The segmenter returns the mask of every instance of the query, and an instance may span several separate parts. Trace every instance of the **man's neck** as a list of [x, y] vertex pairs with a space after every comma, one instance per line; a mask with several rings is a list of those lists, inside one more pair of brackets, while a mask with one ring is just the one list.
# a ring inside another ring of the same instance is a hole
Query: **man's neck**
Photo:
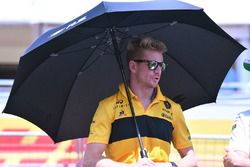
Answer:
[[130, 88], [132, 91], [139, 99], [143, 105], [145, 109], [148, 107], [148, 106], [152, 101], [155, 96], [155, 88], [150, 88], [144, 87], [138, 84], [132, 84], [131, 82], [130, 87]]

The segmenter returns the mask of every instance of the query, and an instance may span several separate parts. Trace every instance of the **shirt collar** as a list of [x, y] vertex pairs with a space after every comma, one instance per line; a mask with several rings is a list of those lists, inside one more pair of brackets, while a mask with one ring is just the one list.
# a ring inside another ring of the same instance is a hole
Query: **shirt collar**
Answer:
[[[166, 101], [167, 99], [162, 93], [160, 89], [160, 87], [161, 86], [157, 85], [156, 90], [156, 95], [154, 99], [152, 100], [162, 101]], [[122, 82], [119, 86], [119, 92], [120, 92], [122, 96], [127, 97], [124, 84]], [[130, 88], [129, 89], [129, 93], [130, 91], [131, 98], [137, 98], [137, 96], [132, 92]]]

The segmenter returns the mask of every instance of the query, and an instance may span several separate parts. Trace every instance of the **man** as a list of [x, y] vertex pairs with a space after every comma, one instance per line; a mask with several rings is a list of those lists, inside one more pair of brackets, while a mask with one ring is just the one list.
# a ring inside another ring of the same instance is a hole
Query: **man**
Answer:
[[[136, 167], [145, 166], [151, 167], [192, 166], [196, 166], [196, 160], [189, 134], [180, 105], [173, 102], [173, 101], [162, 95], [158, 84], [160, 80], [162, 71], [164, 71], [166, 66], [163, 60], [163, 55], [166, 50], [166, 46], [160, 41], [147, 37], [132, 39], [128, 44], [127, 51], [128, 65], [130, 72], [130, 93], [140, 131], [142, 132], [142, 141], [148, 153], [149, 158], [140, 158], [140, 149], [127, 98], [123, 84], [119, 85], [119, 92], [112, 96], [107, 98], [100, 102], [92, 122], [87, 146], [84, 157], [83, 164], [84, 167], [119, 167], [132, 166]], [[176, 162], [169, 162], [170, 146], [171, 141], [183, 159]], [[105, 151], [106, 157], [102, 156]]]
[[250, 52], [248, 52], [248, 54], [243, 63], [244, 68], [248, 71], [250, 71]]
[[227, 167], [250, 167], [250, 110], [246, 111], [245, 111], [238, 114], [235, 120], [232, 128], [232, 132], [228, 148], [226, 148], [226, 154], [224, 157], [224, 166]]
[[[232, 131], [231, 136], [229, 143], [229, 147], [227, 148], [226, 149], [226, 155], [224, 156], [224, 160], [223, 162], [225, 167], [250, 167], [250, 110], [239, 113], [236, 117], [236, 118], [232, 127]], [[248, 55], [244, 61], [243, 64], [244, 68], [248, 71], [250, 71], [250, 55]]]

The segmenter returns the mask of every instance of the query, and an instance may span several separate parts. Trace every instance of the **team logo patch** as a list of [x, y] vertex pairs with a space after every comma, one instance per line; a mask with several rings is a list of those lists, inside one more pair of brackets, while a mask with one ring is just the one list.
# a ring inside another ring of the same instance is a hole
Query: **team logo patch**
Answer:
[[123, 110], [119, 112], [119, 117], [126, 116], [128, 115], [126, 114]]
[[169, 109], [171, 108], [171, 104], [167, 101], [164, 101], [165, 106], [168, 110]]

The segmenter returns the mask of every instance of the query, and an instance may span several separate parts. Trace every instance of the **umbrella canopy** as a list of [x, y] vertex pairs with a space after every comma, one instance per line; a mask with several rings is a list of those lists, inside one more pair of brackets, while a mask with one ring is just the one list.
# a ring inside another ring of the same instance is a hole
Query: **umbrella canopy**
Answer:
[[[245, 48], [226, 33], [207, 16], [201, 8], [185, 3], [173, 0], [157, 0], [141, 2], [103, 2], [83, 15], [40, 36], [21, 56], [14, 84], [6, 106], [4, 112], [16, 115], [28, 120], [42, 129], [56, 142], [74, 138], [87, 137], [91, 121], [99, 100], [114, 93], [118, 90], [118, 85], [122, 80], [115, 53], [121, 52], [122, 62], [126, 65], [126, 44], [131, 37], [140, 34], [156, 38], [164, 42], [168, 48], [168, 52], [164, 59], [168, 65], [166, 70], [162, 75], [160, 85], [163, 93], [175, 101], [181, 104], [183, 110], [202, 104], [215, 102], [220, 87], [229, 69], [238, 56]], [[114, 50], [114, 40], [118, 45], [118, 50]], [[115, 37], [111, 38], [112, 32]]]

